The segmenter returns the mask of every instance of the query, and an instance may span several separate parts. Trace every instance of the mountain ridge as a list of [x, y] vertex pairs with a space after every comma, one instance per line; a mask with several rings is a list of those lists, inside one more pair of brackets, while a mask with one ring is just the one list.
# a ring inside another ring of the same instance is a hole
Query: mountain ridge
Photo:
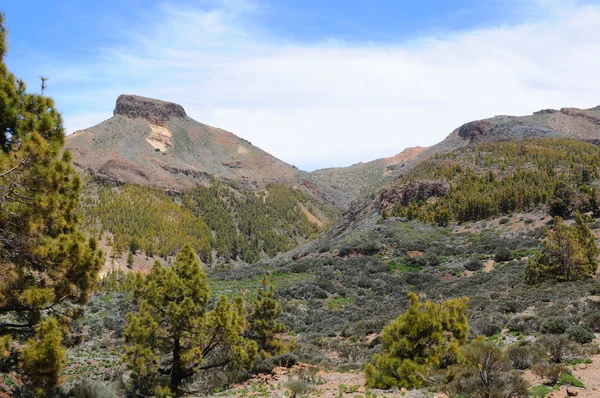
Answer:
[[180, 105], [168, 102], [130, 95], [121, 95], [117, 100], [113, 117], [87, 129], [78, 131], [66, 137], [65, 148], [71, 151], [74, 163], [80, 170], [90, 173], [94, 178], [116, 184], [131, 183], [155, 186], [174, 191], [182, 191], [198, 185], [209, 185], [216, 180], [253, 190], [261, 189], [272, 183], [282, 183], [294, 188], [299, 188], [332, 207], [343, 208], [351, 201], [349, 196], [318, 181], [308, 173], [300, 170], [280, 160], [232, 133], [225, 130], [200, 123], [189, 117]]
[[[600, 105], [589, 109], [567, 108], [541, 110], [525, 116], [495, 116], [491, 118], [472, 121], [458, 127], [442, 141], [421, 151], [395, 175], [394, 179], [379, 187], [369, 195], [363, 195], [353, 202], [333, 225], [317, 239], [281, 255], [272, 261], [282, 263], [309, 256], [319, 256], [344, 242], [349, 244], [359, 236], [372, 234], [380, 236], [382, 228], [377, 224], [381, 220], [380, 213], [400, 198], [404, 193], [405, 188], [397, 183], [416, 166], [437, 156], [476, 147], [486, 143], [545, 138], [563, 138], [574, 139], [596, 145], [600, 142]], [[430, 184], [443, 184], [443, 181], [417, 181], [411, 189], [429, 189]], [[451, 185], [447, 185], [441, 190], [447, 193]]]

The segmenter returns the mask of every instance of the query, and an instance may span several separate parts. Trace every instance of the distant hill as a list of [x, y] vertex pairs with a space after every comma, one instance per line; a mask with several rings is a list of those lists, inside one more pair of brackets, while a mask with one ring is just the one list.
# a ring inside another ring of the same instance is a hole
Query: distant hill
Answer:
[[355, 198], [359, 196], [369, 194], [384, 186], [392, 181], [406, 169], [410, 168], [414, 160], [418, 158], [421, 153], [427, 149], [426, 147], [414, 147], [406, 149], [397, 155], [390, 157], [378, 159], [365, 163], [358, 163], [348, 167], [330, 168], [317, 170], [311, 173], [317, 180], [349, 195]]
[[209, 185], [215, 180], [232, 183], [243, 189], [261, 189], [273, 182], [299, 188], [332, 207], [341, 208], [349, 203], [349, 196], [317, 180], [312, 176], [276, 158], [245, 140], [227, 131], [200, 123], [187, 116], [184, 108], [177, 104], [131, 95], [120, 95], [117, 100], [113, 117], [95, 126], [74, 133], [66, 137], [66, 148], [72, 152], [75, 165], [88, 172], [96, 179], [117, 183], [133, 183], [154, 186], [179, 191], [199, 185]]
[[540, 138], [572, 138], [582, 140], [600, 140], [600, 105], [590, 109], [564, 108], [559, 110], [549, 109], [541, 110], [527, 116], [496, 116], [491, 118], [469, 122], [455, 129], [446, 139], [431, 147], [423, 153], [423, 157], [428, 157], [436, 153], [445, 153], [471, 145], [476, 145], [487, 142]]
[[[269, 257], [313, 239], [318, 230], [336, 220], [335, 209], [346, 209], [342, 217], [319, 239], [287, 254], [283, 258], [347, 247], [345, 241], [378, 228], [376, 223], [384, 209], [398, 215], [416, 214], [417, 219], [439, 218], [442, 204], [448, 208], [450, 220], [465, 217], [458, 214], [457, 203], [465, 202], [453, 188], [464, 180], [455, 176], [446, 179], [443, 172], [454, 168], [453, 152], [459, 153], [461, 168], [470, 169], [475, 177], [482, 168], [472, 162], [469, 151], [495, 143], [546, 138], [569, 138], [594, 143], [600, 142], [600, 106], [585, 110], [570, 108], [540, 111], [528, 116], [500, 116], [467, 123], [454, 130], [445, 140], [429, 148], [409, 148], [395, 156], [342, 168], [332, 168], [306, 173], [276, 158], [229, 132], [199, 123], [188, 117], [182, 107], [177, 104], [124, 94], [118, 98], [113, 118], [67, 137], [66, 147], [71, 150], [76, 165], [96, 181], [118, 185], [132, 183], [180, 192], [180, 197], [189, 197], [190, 189], [200, 186], [213, 187], [216, 180], [224, 182], [216, 202], [202, 200], [202, 205], [182, 206], [184, 212], [191, 211], [193, 217], [188, 232], [183, 227], [167, 236], [196, 236], [200, 224], [207, 223], [212, 233], [221, 236], [227, 231], [227, 242], [213, 242], [208, 246], [198, 245], [198, 250], [216, 250], [217, 257], [255, 261], [265, 255]], [[128, 203], [144, 203], [143, 197], [126, 187], [117, 196], [104, 188], [89, 187], [86, 191], [87, 203], [83, 210], [88, 228], [99, 236], [108, 231], [113, 251], [124, 261], [123, 249], [132, 241], [147, 253], [155, 252], [165, 257], [177, 251], [181, 239], [145, 243], [146, 236], [163, 236], [169, 219], [159, 219], [162, 210], [139, 224], [150, 225], [156, 230], [139, 231], [124, 220], [142, 217], [140, 212], [127, 213]], [[490, 164], [497, 177], [496, 185], [482, 188], [502, 190], [501, 179], [512, 173], [513, 168], [488, 153], [495, 151], [504, 157], [515, 150], [489, 146], [480, 157]], [[250, 218], [255, 199], [272, 200], [271, 192], [280, 192], [275, 201]], [[156, 209], [168, 208], [170, 201], [180, 207], [179, 199], [163, 197], [154, 191]], [[226, 225], [210, 217], [222, 203], [225, 207]], [[480, 213], [495, 215], [504, 213], [488, 202]], [[460, 190], [462, 196], [472, 197], [478, 190], [471, 188]], [[544, 196], [552, 193], [554, 182], [544, 184]], [[545, 143], [539, 151], [556, 150], [551, 143]], [[527, 157], [519, 160], [524, 168], [531, 168]], [[244, 225], [246, 219], [257, 221], [249, 229]], [[271, 214], [271, 207], [285, 210]], [[522, 179], [519, 186], [527, 187], [527, 180]], [[441, 200], [448, 192], [455, 196]], [[413, 197], [425, 203], [411, 203]], [[438, 201], [441, 205], [428, 204], [430, 200]], [[496, 170], [502, 163], [505, 171]], [[122, 202], [110, 204], [119, 197]], [[357, 242], [348, 244], [351, 250]], [[260, 235], [258, 242], [251, 240]], [[302, 195], [293, 192], [298, 188]]]
[[600, 106], [585, 110], [574, 108], [544, 109], [527, 116], [496, 116], [491, 118], [469, 122], [457, 128], [444, 140], [433, 146], [408, 148], [394, 156], [363, 163], [358, 163], [348, 167], [331, 168], [318, 170], [311, 173], [318, 181], [331, 186], [354, 198], [369, 195], [384, 187], [423, 161], [437, 154], [447, 153], [466, 147], [489, 142], [538, 138], [572, 138], [589, 141], [600, 140]]
[[[354, 187], [346, 191], [354, 195], [362, 193], [336, 223], [318, 239], [285, 254], [281, 260], [338, 250], [368, 252], [370, 245], [381, 241], [380, 228], [377, 224], [383, 210], [393, 210], [396, 215], [414, 214], [415, 219], [434, 219], [442, 207], [448, 207], [450, 218], [477, 220], [493, 216], [500, 216], [514, 210], [525, 211], [529, 207], [518, 204], [496, 208], [494, 202], [507, 188], [525, 190], [530, 188], [540, 192], [520, 192], [519, 200], [531, 200], [531, 208], [546, 202], [560, 180], [555, 177], [556, 172], [546, 168], [560, 170], [574, 168], [573, 176], [565, 172], [561, 177], [576, 189], [582, 169], [591, 174], [592, 181], [599, 181], [599, 176], [593, 171], [595, 166], [597, 151], [594, 146], [600, 144], [600, 106], [588, 109], [567, 108], [542, 110], [527, 116], [499, 116], [467, 123], [455, 129], [446, 139], [431, 147], [408, 150], [405, 161], [385, 176], [384, 159], [345, 168], [314, 171], [316, 177], [337, 187], [344, 186], [344, 180], [356, 182], [345, 185]], [[495, 176], [495, 181], [487, 186], [480, 175], [491, 171]], [[520, 150], [510, 143], [527, 139], [528, 145]], [[521, 169], [536, 172], [535, 176], [524, 175], [512, 176]], [[581, 193], [577, 200], [589, 201], [589, 194]], [[587, 142], [587, 146], [578, 146], [577, 141]], [[533, 159], [545, 162], [546, 166], [539, 165]], [[452, 172], [454, 167], [462, 171], [458, 174]], [[532, 199], [540, 194], [542, 199]], [[474, 213], [464, 216], [464, 211]], [[505, 177], [514, 178], [510, 183]], [[528, 182], [527, 178], [539, 179]], [[459, 209], [459, 204], [468, 204]], [[405, 151], [395, 158], [401, 158]]]

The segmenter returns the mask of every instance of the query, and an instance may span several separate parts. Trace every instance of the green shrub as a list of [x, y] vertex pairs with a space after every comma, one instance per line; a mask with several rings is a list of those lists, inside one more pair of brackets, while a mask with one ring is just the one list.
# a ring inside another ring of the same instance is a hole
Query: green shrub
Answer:
[[554, 316], [543, 319], [540, 325], [540, 332], [544, 334], [560, 334], [565, 333], [570, 324], [565, 317], [559, 316]]
[[474, 258], [471, 258], [463, 265], [466, 270], [471, 271], [476, 271], [481, 269], [482, 267], [483, 269], [483, 264], [478, 260]]
[[594, 332], [600, 332], [600, 311], [596, 311], [584, 317], [582, 320], [583, 325], [587, 327], [593, 331]]
[[494, 258], [496, 262], [502, 262], [511, 260], [512, 256], [512, 254], [510, 250], [505, 246], [498, 246], [495, 251], [494, 254]]
[[585, 386], [582, 382], [570, 373], [568, 372], [564, 372], [559, 376], [558, 380], [558, 384], [563, 385], [569, 385], [571, 386], [584, 388]]
[[578, 343], [583, 344], [590, 343], [595, 337], [594, 333], [583, 327], [578, 325], [574, 325], [567, 328], [566, 333], [570, 340]]

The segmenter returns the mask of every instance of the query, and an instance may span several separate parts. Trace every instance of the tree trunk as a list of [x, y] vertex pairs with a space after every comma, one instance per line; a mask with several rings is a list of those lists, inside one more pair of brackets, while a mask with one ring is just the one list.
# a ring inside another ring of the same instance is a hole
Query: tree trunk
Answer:
[[184, 369], [182, 368], [181, 357], [181, 347], [179, 335], [174, 337], [173, 353], [173, 357], [172, 368], [170, 378], [170, 387], [173, 393], [177, 393], [181, 385], [184, 378]]

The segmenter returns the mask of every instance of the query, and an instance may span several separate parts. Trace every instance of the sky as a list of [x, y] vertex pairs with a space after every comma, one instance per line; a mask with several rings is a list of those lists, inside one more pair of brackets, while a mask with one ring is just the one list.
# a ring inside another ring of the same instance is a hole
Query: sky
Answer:
[[6, 59], [9, 69], [28, 84], [30, 90], [39, 90], [39, 75], [48, 76], [48, 91], [63, 114], [68, 133], [89, 127], [111, 117], [118, 94], [135, 94], [180, 103], [191, 118], [232, 132], [281, 159], [305, 170], [347, 165], [393, 155], [408, 147], [434, 145], [465, 122], [501, 114], [524, 115], [540, 109], [568, 107], [589, 108], [600, 104], [600, 0], [328, 0], [3, 0], [0, 4], [9, 33], [9, 52]]

